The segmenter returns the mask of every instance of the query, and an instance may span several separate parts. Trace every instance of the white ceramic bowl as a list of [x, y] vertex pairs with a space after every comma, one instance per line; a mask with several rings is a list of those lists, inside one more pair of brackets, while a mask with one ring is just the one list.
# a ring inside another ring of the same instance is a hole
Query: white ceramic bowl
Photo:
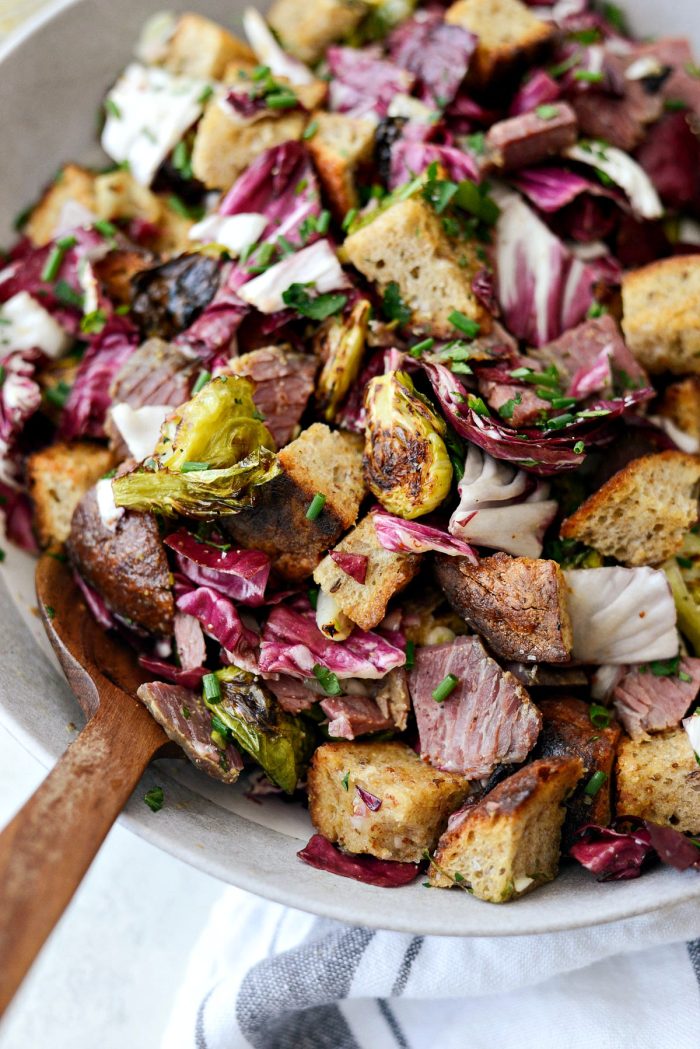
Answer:
[[[127, 825], [154, 844], [220, 879], [289, 905], [353, 923], [425, 934], [464, 935], [514, 935], [588, 926], [640, 914], [700, 895], [700, 877], [659, 868], [639, 880], [601, 885], [581, 870], [568, 869], [553, 883], [515, 903], [501, 907], [484, 904], [463, 893], [428, 891], [418, 883], [396, 891], [376, 888], [314, 870], [298, 861], [295, 854], [312, 829], [303, 809], [271, 799], [260, 805], [249, 801], [235, 788], [224, 788], [177, 762], [162, 763], [147, 773], [122, 818]], [[94, 139], [95, 117], [102, 94], [128, 60], [140, 26], [146, 16], [164, 6], [180, 9], [194, 8], [235, 28], [235, 13], [244, 7], [243, 0], [193, 0], [189, 5], [158, 0], [63, 0], [35, 19], [0, 49], [0, 140], [4, 145], [0, 183], [0, 244], [11, 240], [12, 217], [34, 197], [63, 160], [99, 158]], [[33, 611], [32, 560], [10, 549], [0, 586], [0, 721], [48, 768], [73, 738], [81, 713], [57, 667]], [[700, 54], [700, 11], [695, 0], [678, 0], [663, 6], [656, 0], [629, 0], [628, 8], [637, 31], [692, 35]], [[167, 804], [155, 815], [142, 802], [144, 791], [157, 782], [164, 786]]]

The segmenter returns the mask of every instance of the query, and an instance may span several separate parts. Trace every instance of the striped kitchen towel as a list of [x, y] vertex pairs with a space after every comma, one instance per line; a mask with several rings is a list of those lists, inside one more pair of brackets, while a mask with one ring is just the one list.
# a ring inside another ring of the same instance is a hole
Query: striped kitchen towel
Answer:
[[162, 1042], [162, 1049], [500, 1049], [697, 1049], [700, 1039], [700, 909], [695, 901], [644, 916], [590, 929], [523, 937], [483, 938], [421, 937], [349, 926], [269, 903], [236, 889], [227, 889], [215, 907], [194, 951]]

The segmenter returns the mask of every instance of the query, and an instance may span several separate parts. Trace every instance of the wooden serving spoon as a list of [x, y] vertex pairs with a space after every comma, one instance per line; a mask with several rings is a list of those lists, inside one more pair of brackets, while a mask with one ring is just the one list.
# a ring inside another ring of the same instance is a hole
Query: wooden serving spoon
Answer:
[[87, 608], [66, 563], [45, 553], [36, 568], [36, 591], [44, 628], [88, 722], [37, 790], [0, 834], [0, 1017], [74, 893], [108, 833], [152, 758], [178, 752], [135, 695], [137, 687], [149, 678], [140, 668], [132, 650], [98, 625]]

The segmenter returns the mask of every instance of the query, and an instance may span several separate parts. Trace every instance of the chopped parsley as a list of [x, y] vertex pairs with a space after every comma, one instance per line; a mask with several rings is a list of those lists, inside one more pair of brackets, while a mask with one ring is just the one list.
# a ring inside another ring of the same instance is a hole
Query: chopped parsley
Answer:
[[174, 212], [184, 218], [196, 221], [198, 221], [204, 217], [204, 208], [201, 204], [193, 205], [189, 205], [175, 194], [171, 194], [167, 199], [167, 206]]
[[104, 310], [99, 308], [83, 316], [80, 323], [81, 332], [88, 334], [98, 334], [103, 330], [107, 322], [107, 316]]
[[183, 138], [173, 149], [171, 158], [173, 167], [183, 179], [190, 180], [194, 177], [192, 168], [191, 157], [191, 152], [187, 143]]
[[341, 783], [345, 791], [348, 792], [349, 790], [349, 771], [346, 771], [344, 775], [341, 779]]
[[342, 694], [342, 688], [336, 674], [325, 667], [321, 664], [314, 664], [313, 671], [314, 676], [318, 681], [326, 694], [330, 696], [337, 696]]
[[489, 409], [482, 398], [473, 394], [468, 394], [467, 401], [468, 407], [478, 415], [484, 417], [489, 417], [490, 415]]
[[56, 299], [63, 305], [82, 310], [84, 301], [83, 295], [73, 289], [67, 281], [60, 279], [54, 285], [53, 293]]
[[402, 325], [406, 324], [410, 321], [412, 314], [411, 309], [406, 305], [401, 296], [399, 286], [396, 282], [393, 281], [388, 284], [382, 300], [382, 311], [385, 318], [389, 321], [395, 321]]
[[522, 395], [518, 393], [515, 397], [508, 400], [497, 409], [498, 413], [503, 420], [508, 420], [512, 418], [516, 406], [522, 403]]
[[122, 114], [121, 110], [115, 101], [111, 97], [104, 100], [104, 109], [106, 113], [116, 119], [122, 119]]
[[306, 284], [294, 283], [281, 295], [285, 304], [295, 310], [298, 314], [313, 320], [323, 320], [337, 313], [344, 308], [347, 302], [347, 295], [340, 293], [328, 293], [316, 295], [312, 295], [309, 290], [314, 288], [313, 283]]
[[164, 804], [164, 793], [163, 788], [158, 786], [146, 792], [143, 799], [146, 805], [155, 813], [161, 810]]
[[46, 617], [50, 620], [54, 619], [56, 613], [54, 607], [49, 605], [45, 605], [44, 610]]
[[63, 408], [70, 394], [71, 388], [64, 380], [60, 380], [56, 385], [46, 389], [44, 395], [47, 402], [60, 409]]

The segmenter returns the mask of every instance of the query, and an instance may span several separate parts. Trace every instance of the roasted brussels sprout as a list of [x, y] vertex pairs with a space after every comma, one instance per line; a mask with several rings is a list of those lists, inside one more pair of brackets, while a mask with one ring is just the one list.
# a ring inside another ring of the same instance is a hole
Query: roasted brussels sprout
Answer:
[[153, 455], [135, 470], [114, 480], [113, 491], [116, 505], [144, 511], [209, 518], [253, 505], [255, 488], [276, 476], [280, 471], [270, 433], [257, 417], [250, 383], [243, 377], [223, 376], [213, 380], [168, 418], [161, 429], [161, 437]]
[[228, 732], [237, 745], [251, 755], [271, 780], [288, 793], [293, 792], [302, 776], [313, 747], [311, 732], [301, 720], [285, 713], [261, 680], [254, 675], [232, 666], [216, 672], [220, 683], [220, 698], [204, 700], [213, 716], [213, 728], [227, 741]]
[[159, 336], [168, 340], [190, 326], [209, 303], [218, 289], [221, 271], [221, 260], [199, 253], [180, 255], [159, 266], [137, 273], [131, 281], [133, 291], [131, 307], [131, 314], [144, 336]]
[[371, 309], [368, 299], [360, 299], [353, 307], [347, 319], [332, 317], [322, 325], [316, 338], [316, 348], [324, 362], [316, 387], [316, 405], [326, 422], [332, 422], [339, 408], [359, 374], [365, 346]]
[[680, 553], [663, 564], [662, 568], [666, 575], [675, 601], [678, 618], [678, 627], [692, 647], [696, 655], [700, 656], [700, 536], [691, 532], [686, 537]]
[[443, 436], [446, 432], [446, 425], [416, 392], [409, 376], [402, 371], [392, 371], [369, 381], [365, 397], [367, 420], [364, 461], [366, 482], [371, 491], [388, 511], [409, 520], [428, 513], [437, 508], [449, 494], [453, 470]]

